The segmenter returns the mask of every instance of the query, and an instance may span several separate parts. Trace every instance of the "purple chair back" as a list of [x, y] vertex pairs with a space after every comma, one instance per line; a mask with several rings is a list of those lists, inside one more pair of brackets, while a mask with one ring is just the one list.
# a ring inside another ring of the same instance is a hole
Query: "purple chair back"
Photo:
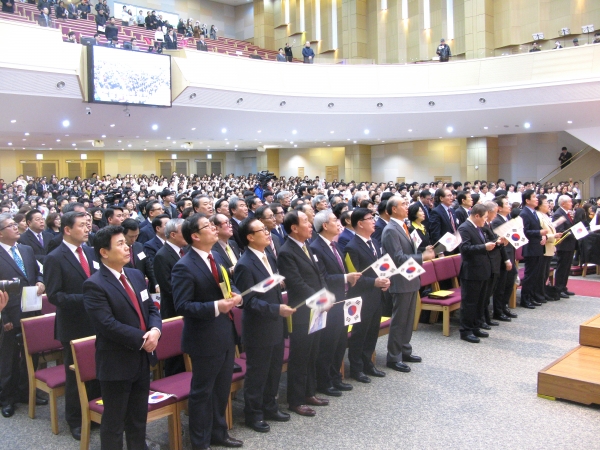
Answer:
[[460, 270], [462, 261], [462, 257], [460, 254], [450, 257], [453, 259], [456, 271], [457, 277], [460, 273]]
[[282, 295], [282, 300], [283, 304], [288, 304], [288, 296], [287, 292], [283, 292]]
[[241, 337], [242, 333], [242, 310], [239, 308], [232, 308], [233, 318], [233, 320], [237, 335]]
[[524, 259], [522, 255], [523, 249], [523, 247], [521, 246], [515, 250], [515, 260], [518, 261], [523, 261], [523, 259]]
[[183, 354], [181, 347], [181, 343], [183, 327], [183, 318], [180, 317], [176, 320], [163, 321], [161, 333], [161, 337], [156, 348], [156, 355], [158, 360], [162, 360]]
[[92, 338], [87, 338], [84, 340], [80, 340], [72, 342], [73, 357], [78, 366], [81, 380], [84, 382], [96, 379], [96, 369], [95, 354], [96, 350], [95, 345], [95, 336]]
[[42, 314], [48, 314], [55, 313], [57, 309], [55, 305], [51, 304], [48, 299], [47, 295], [43, 295], [42, 298], [42, 311], [41, 309]]
[[436, 275], [437, 280], [441, 281], [453, 278], [457, 276], [457, 271], [455, 267], [453, 259], [449, 257], [443, 257], [432, 260]]
[[62, 349], [63, 347], [61, 343], [53, 338], [54, 334], [55, 318], [55, 314], [49, 314], [29, 319], [23, 320], [21, 323], [24, 338], [27, 342], [27, 347], [28, 353], [32, 355], [37, 353], [48, 352]]
[[421, 287], [427, 286], [432, 284], [432, 283], [436, 282], [436, 275], [432, 261], [425, 261], [422, 266], [424, 270], [425, 268], [425, 273], [421, 274], [420, 279]]

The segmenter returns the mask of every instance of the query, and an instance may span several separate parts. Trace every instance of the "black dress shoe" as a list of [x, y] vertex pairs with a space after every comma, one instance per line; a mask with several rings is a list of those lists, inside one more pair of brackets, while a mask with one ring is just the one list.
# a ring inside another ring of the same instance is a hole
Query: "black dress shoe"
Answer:
[[547, 303], [547, 301], [545, 297], [539, 297], [538, 299], [537, 297], [537, 302], [540, 302], [538, 303], [543, 304]]
[[14, 406], [12, 405], [5, 405], [7, 406], [3, 406], [1, 411], [3, 417], [8, 418], [12, 417], [14, 414]]
[[506, 314], [503, 314], [499, 315], [494, 315], [493, 319], [504, 322], [511, 322], [511, 318], [505, 315]]
[[72, 436], [75, 440], [80, 441], [81, 439], [81, 427], [71, 427], [70, 430]]
[[422, 358], [416, 355], [410, 355], [406, 356], [402, 356], [402, 360], [403, 362], [418, 363], [422, 362]]
[[479, 338], [485, 338], [489, 337], [489, 333], [479, 330], [474, 330], [473, 333], [473, 335]]
[[575, 293], [567, 290], [568, 291], [565, 291], [563, 292], [569, 296], [572, 296], [577, 295]]
[[535, 306], [528, 302], [522, 302], [521, 301], [520, 306], [527, 309], [535, 309]]
[[411, 371], [411, 368], [407, 365], [402, 362], [396, 362], [390, 361], [386, 363], [387, 367], [399, 372], [407, 373]]
[[514, 313], [509, 309], [508, 308], [504, 310], [504, 315], [510, 318], [518, 318], [518, 315]]
[[560, 300], [560, 297], [554, 298], [556, 297], [546, 296], [546, 300], [549, 301], [556, 301]]
[[290, 414], [277, 410], [277, 412], [271, 412], [269, 413], [265, 412], [264, 415], [265, 419], [274, 421], [279, 422], [286, 422], [290, 420]]
[[377, 369], [376, 367], [372, 367], [370, 368], [365, 370], [365, 372], [368, 376], [369, 375], [377, 377], [382, 378], [386, 376], [385, 372], [382, 371]]
[[350, 391], [354, 388], [353, 387], [351, 384], [342, 382], [343, 381], [337, 381], [332, 383], [334, 388], [335, 388], [340, 391]]
[[489, 320], [491, 321], [487, 322], [487, 325], [492, 326], [499, 326], [499, 324], [500, 323], [496, 322]]
[[490, 326], [486, 323], [484, 323], [480, 325], [480, 328], [487, 330], [491, 330], [491, 326]]
[[[36, 396], [36, 405], [39, 406], [43, 406], [48, 404], [49, 400], [42, 397]], [[25, 398], [22, 398], [18, 400], [17, 403], [28, 404], [29, 402], [29, 400]]]
[[533, 306], [541, 306], [542, 304], [538, 302], [537, 301], [532, 299], [531, 301], [530, 299], [530, 304]]
[[566, 299], [570, 298], [569, 295], [563, 292], [562, 291], [559, 295], [560, 298]]
[[217, 445], [226, 447], [231, 448], [238, 448], [243, 446], [243, 441], [235, 439], [231, 437], [228, 437], [224, 440], [211, 442], [211, 445]]
[[342, 396], [342, 392], [337, 389], [333, 387], [329, 387], [327, 388], [321, 389], [317, 389], [318, 392], [328, 396], [336, 397], [340, 397]]
[[461, 334], [460, 339], [466, 341], [470, 343], [479, 343], [480, 341], [480, 339], [474, 335], [473, 334], [469, 334], [467, 335], [462, 335]]
[[250, 428], [257, 432], [261, 432], [265, 433], [270, 431], [270, 427], [268, 423], [267, 423], [263, 420], [245, 420], [245, 425]]
[[362, 372], [360, 372], [358, 373], [350, 376], [354, 379], [362, 383], [371, 383], [371, 379], [366, 375]]

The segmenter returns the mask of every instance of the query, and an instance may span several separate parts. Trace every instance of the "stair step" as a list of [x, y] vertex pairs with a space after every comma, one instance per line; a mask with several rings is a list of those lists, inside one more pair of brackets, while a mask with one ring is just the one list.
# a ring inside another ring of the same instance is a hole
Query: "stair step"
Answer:
[[585, 322], [580, 325], [580, 334], [579, 341], [580, 345], [600, 348], [600, 315], [598, 315], [593, 318]]

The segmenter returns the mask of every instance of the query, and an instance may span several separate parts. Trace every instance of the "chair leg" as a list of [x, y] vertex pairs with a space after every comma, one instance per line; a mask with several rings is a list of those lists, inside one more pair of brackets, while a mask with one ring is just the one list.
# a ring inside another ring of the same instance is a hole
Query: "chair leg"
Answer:
[[516, 294], [517, 288], [516, 283], [513, 287], [513, 291], [511, 296], [509, 300], [509, 306], [511, 309], [515, 309], [517, 305], [516, 304]]
[[232, 396], [230, 392], [225, 414], [227, 425], [227, 429], [230, 430], [233, 428], [232, 407]]
[[429, 319], [430, 324], [433, 324], [437, 322], [439, 315], [439, 311], [431, 311], [430, 314], [430, 321]]
[[52, 431], [55, 435], [59, 433], [58, 417], [57, 406], [57, 397], [55, 389], [51, 389], [49, 393], [49, 399], [51, 419], [51, 427]]
[[447, 337], [450, 335], [450, 312], [448, 307], [444, 305], [443, 310], [443, 335]]
[[30, 379], [29, 384], [29, 409], [28, 413], [30, 418], [33, 419], [35, 418], [36, 396], [36, 386], [35, 379]]
[[586, 277], [587, 273], [587, 264], [584, 264], [582, 270], [582, 277]]
[[80, 444], [80, 450], [89, 450], [91, 425], [89, 418], [88, 420], [82, 419], [81, 439]]

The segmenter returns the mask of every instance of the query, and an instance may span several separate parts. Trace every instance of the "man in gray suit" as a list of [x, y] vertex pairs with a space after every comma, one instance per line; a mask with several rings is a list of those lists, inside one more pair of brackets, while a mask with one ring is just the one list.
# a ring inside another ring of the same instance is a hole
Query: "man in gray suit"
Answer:
[[[388, 340], [387, 367], [402, 372], [410, 372], [410, 367], [404, 362], [421, 362], [421, 358], [412, 354], [412, 348], [410, 342], [412, 334], [417, 295], [420, 286], [419, 277], [409, 280], [398, 274], [391, 277], [391, 285], [389, 291], [392, 295], [393, 309]], [[412, 257], [419, 264], [434, 258], [434, 253], [431, 245], [421, 254], [417, 254], [404, 220], [408, 217], [408, 203], [403, 197], [394, 196], [387, 200], [386, 210], [391, 219], [383, 231], [381, 241], [384, 254], [389, 254], [398, 268]]]

